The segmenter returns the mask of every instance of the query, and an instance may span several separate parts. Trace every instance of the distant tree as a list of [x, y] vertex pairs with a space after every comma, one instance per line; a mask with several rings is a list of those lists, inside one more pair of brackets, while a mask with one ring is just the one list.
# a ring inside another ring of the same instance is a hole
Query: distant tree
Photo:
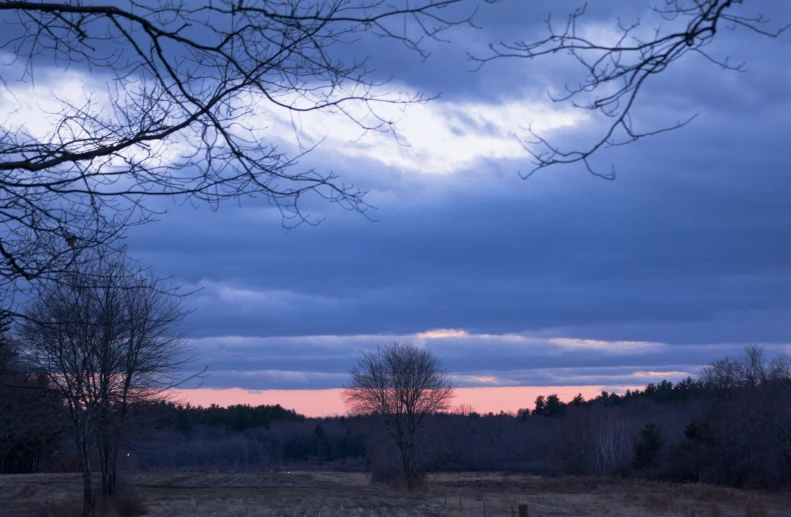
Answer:
[[419, 462], [419, 438], [429, 415], [449, 409], [454, 390], [449, 375], [442, 366], [438, 358], [429, 351], [410, 344], [393, 343], [386, 346], [379, 346], [375, 351], [362, 351], [362, 356], [351, 370], [351, 382], [344, 389], [343, 398], [349, 410], [358, 414], [372, 414], [380, 421], [383, 430], [393, 441], [399, 452], [406, 488], [411, 491], [417, 488], [421, 473]]
[[546, 416], [546, 401], [544, 395], [540, 395], [535, 399], [534, 408], [531, 414], [538, 416]]
[[547, 416], [553, 417], [562, 416], [565, 410], [565, 405], [559, 398], [558, 394], [552, 394], [547, 397], [546, 402], [545, 408]]
[[[581, 406], [585, 405], [586, 401], [584, 397], [581, 393], [578, 393], [572, 400], [569, 404], [571, 406]], [[628, 389], [627, 392], [628, 394]]]
[[531, 414], [531, 410], [528, 408], [519, 408], [517, 412], [517, 417], [523, 421], [527, 419]]
[[557, 394], [551, 394], [545, 398], [545, 397], [541, 395], [536, 398], [535, 402], [535, 406], [532, 414], [538, 416], [549, 416], [551, 417], [560, 416], [564, 413], [566, 405], [560, 400]]
[[791, 360], [786, 355], [781, 355], [771, 360], [767, 360], [764, 349], [757, 345], [747, 345], [738, 357], [729, 357], [713, 362], [702, 369], [700, 383], [707, 387], [717, 389], [735, 388], [740, 387], [753, 389], [763, 384], [785, 382], [791, 379]]
[[134, 404], [158, 398], [183, 381], [183, 368], [190, 359], [180, 324], [186, 314], [176, 290], [147, 272], [138, 270], [121, 255], [98, 257], [91, 270], [74, 271], [53, 283], [45, 293], [29, 305], [15, 332], [24, 358], [30, 369], [45, 377], [50, 389], [56, 391], [65, 403], [82, 471], [84, 488], [84, 515], [91, 515], [94, 504], [90, 454], [94, 445], [98, 449], [101, 470], [102, 492], [107, 496], [114, 496], [117, 480], [116, 471], [119, 453], [126, 435], [130, 409]]
[[660, 452], [663, 444], [662, 439], [661, 430], [655, 423], [647, 423], [640, 432], [638, 439], [634, 447], [634, 456], [632, 462], [632, 467], [636, 470], [656, 466], [658, 461]]
[[317, 459], [321, 464], [322, 460], [321, 448], [322, 446], [322, 439], [324, 438], [325, 432], [324, 427], [318, 421], [314, 429], [314, 434], [316, 438]]
[[469, 416], [475, 413], [477, 413], [474, 407], [470, 404], [459, 404], [454, 409], [454, 413], [465, 416]]

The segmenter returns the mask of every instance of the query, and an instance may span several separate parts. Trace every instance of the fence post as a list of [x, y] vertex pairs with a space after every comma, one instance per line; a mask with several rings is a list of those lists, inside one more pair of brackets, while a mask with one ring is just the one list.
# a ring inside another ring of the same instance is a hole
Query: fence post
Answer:
[[526, 504], [520, 504], [518, 507], [518, 511], [519, 517], [528, 517], [528, 508]]

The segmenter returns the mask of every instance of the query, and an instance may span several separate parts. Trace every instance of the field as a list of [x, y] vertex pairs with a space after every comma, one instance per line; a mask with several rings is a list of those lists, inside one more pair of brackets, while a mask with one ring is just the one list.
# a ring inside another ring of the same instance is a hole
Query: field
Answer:
[[[143, 502], [150, 517], [237, 517], [282, 516], [326, 517], [345, 516], [465, 516], [510, 517], [516, 505], [527, 504], [530, 517], [588, 516], [633, 517], [731, 517], [791, 517], [791, 494], [770, 494], [701, 485], [673, 485], [658, 483], [569, 477], [549, 479], [532, 476], [488, 473], [437, 474], [430, 477], [426, 492], [419, 495], [409, 495], [395, 489], [370, 485], [366, 474], [352, 473], [282, 471], [261, 473], [222, 473], [188, 472], [131, 473], [126, 476], [126, 484]], [[0, 517], [45, 516], [70, 517], [69, 508], [79, 508], [77, 500], [81, 493], [80, 477], [74, 473], [0, 476]]]

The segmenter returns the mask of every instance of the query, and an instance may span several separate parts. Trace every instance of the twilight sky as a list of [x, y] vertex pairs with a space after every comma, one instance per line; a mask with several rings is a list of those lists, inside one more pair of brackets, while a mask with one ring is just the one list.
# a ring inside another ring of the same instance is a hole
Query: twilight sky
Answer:
[[[439, 93], [440, 99], [398, 112], [398, 136], [360, 133], [346, 118], [312, 113], [294, 121], [265, 107], [249, 121], [287, 150], [324, 139], [297, 167], [331, 171], [367, 191], [374, 221], [309, 199], [305, 207], [325, 222], [284, 232], [277, 213], [264, 200], [244, 199], [213, 212], [207, 207], [163, 205], [169, 212], [157, 223], [133, 229], [127, 241], [132, 255], [188, 289], [201, 288], [187, 303], [196, 310], [187, 321], [199, 364], [210, 366], [201, 391], [183, 395], [202, 402], [279, 402], [316, 415], [343, 411], [336, 391], [321, 391], [341, 387], [360, 350], [398, 339], [430, 347], [446, 364], [459, 387], [506, 387], [510, 390], [464, 390], [457, 403], [470, 401], [484, 411], [530, 406], [537, 391], [594, 392], [695, 375], [703, 363], [737, 352], [747, 343], [760, 343], [772, 354], [791, 351], [791, 34], [772, 41], [744, 30], [724, 31], [711, 52], [747, 63], [747, 73], [727, 72], [695, 55], [675, 64], [645, 89], [635, 124], [645, 127], [698, 114], [696, 121], [682, 129], [599, 155], [595, 162], [606, 170], [614, 163], [619, 175], [614, 183], [594, 177], [577, 167], [547, 169], [524, 182], [517, 173], [529, 170], [530, 158], [517, 140], [529, 125], [569, 147], [601, 127], [600, 120], [566, 105], [553, 105], [545, 95], [582, 76], [562, 55], [537, 61], [500, 60], [473, 74], [465, 53], [484, 55], [487, 43], [541, 38], [547, 13], [566, 14], [581, 2], [507, 0], [480, 8], [478, 28], [456, 28], [446, 35], [453, 43], [431, 43], [432, 56], [425, 62], [392, 42], [373, 40], [359, 43], [369, 52], [380, 76], [394, 78], [387, 91]], [[596, 2], [583, 30], [602, 38], [611, 38], [617, 18], [653, 20], [645, 2]], [[745, 2], [780, 24], [791, 22], [791, 4], [783, 0]], [[76, 70], [49, 79], [53, 89], [96, 80]]]

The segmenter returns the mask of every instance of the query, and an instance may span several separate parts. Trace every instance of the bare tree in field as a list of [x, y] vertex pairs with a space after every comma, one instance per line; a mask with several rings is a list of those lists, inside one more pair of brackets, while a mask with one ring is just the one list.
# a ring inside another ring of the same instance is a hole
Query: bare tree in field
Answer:
[[[115, 243], [127, 227], [152, 220], [161, 212], [150, 204], [153, 197], [171, 197], [217, 205], [224, 200], [247, 196], [263, 198], [281, 210], [285, 226], [318, 220], [300, 211], [301, 200], [314, 195], [352, 210], [365, 211], [364, 193], [329, 172], [299, 168], [300, 153], [287, 154], [263, 131], [275, 121], [318, 110], [351, 118], [363, 131], [390, 131], [392, 121], [377, 114], [375, 105], [423, 102], [427, 97], [388, 94], [368, 70], [360, 39], [380, 37], [411, 49], [421, 58], [428, 56], [424, 44], [450, 27], [471, 22], [473, 8], [462, 14], [453, 9], [464, 0], [172, 0], [87, 2], [71, 0], [45, 2], [2, 0], [0, 4], [0, 67], [0, 288], [6, 296], [41, 279], [55, 279], [83, 260], [84, 252]], [[58, 87], [81, 69], [87, 82]], [[51, 97], [40, 87], [44, 77], [54, 77]], [[341, 55], [351, 48], [358, 58]], [[25, 109], [39, 105], [32, 117]]]
[[[640, 129], [633, 123], [633, 115], [638, 108], [646, 85], [680, 61], [698, 55], [721, 69], [737, 72], [745, 71], [745, 62], [731, 62], [727, 56], [708, 48], [716, 41], [727, 40], [729, 31], [740, 30], [758, 37], [778, 38], [791, 27], [791, 23], [774, 24], [761, 12], [762, 2], [753, 0], [656, 0], [650, 11], [654, 15], [626, 24], [620, 19], [612, 21], [617, 36], [615, 41], [605, 41], [589, 36], [585, 29], [587, 3], [570, 14], [563, 23], [555, 24], [551, 18], [547, 19], [548, 34], [545, 38], [492, 45], [490, 56], [470, 56], [480, 67], [489, 61], [505, 58], [532, 59], [570, 55], [584, 76], [577, 84], [565, 85], [565, 93], [552, 99], [600, 115], [607, 121], [588, 147], [564, 149], [530, 130], [531, 138], [522, 144], [534, 159], [534, 166], [524, 177], [551, 166], [567, 164], [581, 164], [592, 174], [609, 179], [615, 179], [615, 167], [608, 171], [597, 170], [589, 160], [601, 150], [623, 145], [687, 125], [698, 115], [692, 114], [674, 123]], [[607, 31], [597, 30], [593, 34], [602, 35]]]
[[408, 491], [417, 488], [420, 476], [418, 439], [429, 415], [449, 408], [453, 393], [453, 387], [448, 374], [439, 361], [430, 351], [408, 344], [393, 343], [370, 351], [364, 351], [357, 363], [351, 370], [352, 382], [344, 389], [343, 398], [349, 410], [358, 414], [372, 414], [379, 418], [383, 429], [394, 442], [399, 452], [405, 481]]
[[126, 434], [130, 408], [137, 402], [155, 400], [185, 380], [184, 367], [191, 358], [180, 326], [186, 313], [175, 290], [145, 271], [138, 270], [120, 254], [108, 257], [99, 257], [91, 270], [72, 273], [56, 282], [27, 308], [24, 318], [15, 331], [24, 358], [30, 369], [45, 376], [50, 390], [55, 390], [65, 402], [74, 441], [78, 452], [84, 483], [84, 513], [90, 515], [94, 505], [90, 458], [95, 445], [100, 460], [102, 493], [112, 497], [116, 488], [116, 465]]

